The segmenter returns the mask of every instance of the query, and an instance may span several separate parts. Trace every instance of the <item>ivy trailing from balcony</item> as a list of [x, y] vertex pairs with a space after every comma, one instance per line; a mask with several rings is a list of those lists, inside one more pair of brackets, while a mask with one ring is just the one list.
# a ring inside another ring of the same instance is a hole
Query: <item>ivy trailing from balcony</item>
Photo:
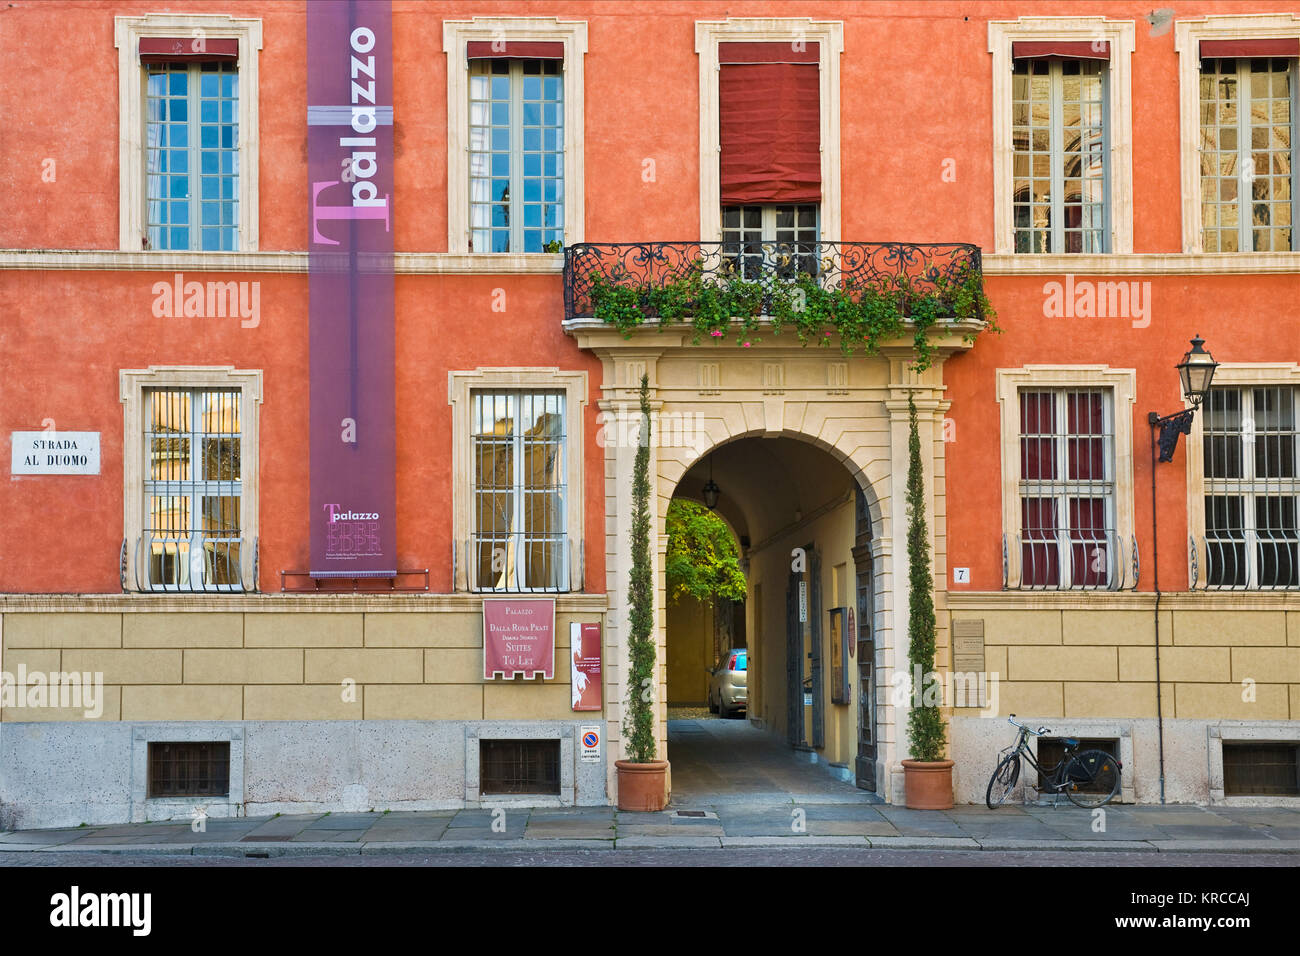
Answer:
[[[995, 312], [985, 294], [982, 271], [969, 265], [951, 275], [934, 274], [927, 277], [924, 291], [905, 274], [866, 280], [845, 274], [839, 282], [824, 284], [817, 276], [800, 272], [789, 278], [776, 278], [769, 272], [765, 281], [741, 278], [732, 269], [708, 275], [701, 260], [694, 261], [681, 273], [654, 281], [616, 280], [594, 270], [587, 275], [594, 317], [629, 337], [637, 327], [655, 322], [660, 330], [669, 325], [687, 324], [694, 329], [693, 344], [708, 338], [718, 343], [731, 332], [737, 345], [748, 347], [758, 341], [764, 317], [769, 317], [774, 335], [791, 329], [804, 346], [814, 341], [828, 347], [837, 336], [840, 349], [847, 356], [859, 348], [874, 355], [884, 341], [912, 336], [916, 368], [923, 371], [933, 363], [933, 337], [946, 323], [982, 321], [984, 329], [1000, 333]], [[963, 336], [970, 345], [978, 334], [978, 329]]]

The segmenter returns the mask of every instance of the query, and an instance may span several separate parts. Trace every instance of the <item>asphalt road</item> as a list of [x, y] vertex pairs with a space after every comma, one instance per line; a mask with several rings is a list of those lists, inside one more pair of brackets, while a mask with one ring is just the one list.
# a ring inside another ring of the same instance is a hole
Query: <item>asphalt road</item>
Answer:
[[0, 856], [0, 867], [314, 867], [525, 867], [534, 866], [673, 867], [907, 867], [1296, 867], [1295, 855], [1174, 852], [1067, 851], [947, 851], [813, 847], [805, 848], [567, 850], [498, 851], [373, 854], [341, 856], [297, 856], [262, 859], [227, 857], [164, 855], [159, 856], [71, 852], [9, 853]]

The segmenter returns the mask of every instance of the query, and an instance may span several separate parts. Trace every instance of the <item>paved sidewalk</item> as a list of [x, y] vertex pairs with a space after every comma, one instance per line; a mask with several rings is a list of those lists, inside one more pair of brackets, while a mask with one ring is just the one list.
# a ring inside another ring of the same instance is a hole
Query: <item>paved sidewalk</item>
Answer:
[[1175, 806], [1114, 806], [1105, 808], [1104, 831], [1094, 830], [1093, 812], [1069, 806], [958, 807], [946, 812], [911, 811], [901, 807], [832, 802], [810, 803], [734, 800], [655, 813], [623, 813], [610, 808], [527, 809], [322, 814], [206, 820], [201, 833], [188, 821], [0, 832], [0, 866], [11, 852], [85, 852], [230, 856], [343, 855], [406, 852], [540, 849], [709, 848], [838, 846], [913, 849], [1278, 853], [1300, 853], [1300, 809]]

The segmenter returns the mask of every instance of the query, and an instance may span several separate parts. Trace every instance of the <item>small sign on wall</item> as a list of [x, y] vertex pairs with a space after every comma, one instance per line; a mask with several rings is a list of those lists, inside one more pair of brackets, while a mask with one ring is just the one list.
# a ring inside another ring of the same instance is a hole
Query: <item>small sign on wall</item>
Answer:
[[597, 623], [586, 623], [572, 622], [570, 626], [570, 642], [572, 705], [572, 711], [600, 711], [602, 706], [601, 624]]
[[483, 603], [484, 637], [484, 680], [490, 680], [499, 675], [508, 678], [521, 675], [528, 679], [541, 675], [546, 679], [554, 679], [554, 639], [555, 599], [485, 599]]
[[581, 747], [580, 758], [582, 762], [600, 762], [600, 735], [601, 731], [599, 725], [581, 725], [580, 730], [581, 737], [580, 741]]
[[965, 619], [952, 621], [952, 650], [953, 670], [959, 672], [983, 672], [985, 668], [984, 619]]
[[850, 609], [841, 607], [829, 609], [830, 621], [831, 683], [831, 704], [851, 704], [851, 692], [847, 662], [850, 644], [850, 627], [846, 624]]
[[98, 475], [100, 471], [100, 432], [22, 431], [11, 432], [11, 475]]

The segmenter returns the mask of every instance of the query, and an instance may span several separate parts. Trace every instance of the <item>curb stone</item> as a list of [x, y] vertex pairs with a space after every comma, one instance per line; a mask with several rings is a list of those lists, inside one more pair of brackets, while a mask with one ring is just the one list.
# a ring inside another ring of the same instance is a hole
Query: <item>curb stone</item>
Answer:
[[723, 837], [687, 836], [630, 836], [618, 838], [615, 842], [618, 848], [641, 848], [716, 849], [721, 848]]
[[890, 848], [911, 849], [981, 849], [980, 845], [972, 838], [932, 837], [884, 837], [874, 836], [865, 838], [872, 849], [886, 849]]
[[1093, 851], [1155, 852], [1155, 847], [1148, 841], [1098, 840], [1063, 841], [1058, 843], [1039, 840], [1001, 839], [978, 840], [980, 850], [1003, 850], [1082, 851], [1086, 852]]
[[360, 855], [362, 845], [355, 843], [316, 843], [301, 842], [297, 843], [223, 843], [197, 844], [192, 846], [193, 856], [246, 857], [252, 855], [256, 857], [317, 856], [351, 856]]
[[839, 846], [868, 848], [867, 837], [848, 835], [793, 835], [787, 836], [722, 836], [721, 841], [723, 848], [751, 847], [768, 847]]
[[1158, 852], [1215, 852], [1257, 854], [1277, 853], [1292, 854], [1300, 853], [1300, 841], [1260, 840], [1151, 840], [1151, 844]]
[[86, 845], [80, 846], [63, 844], [33, 847], [39, 852], [52, 853], [83, 853], [87, 852], [120, 855], [166, 855], [171, 856], [192, 855], [193, 845], [163, 844], [114, 844]]

